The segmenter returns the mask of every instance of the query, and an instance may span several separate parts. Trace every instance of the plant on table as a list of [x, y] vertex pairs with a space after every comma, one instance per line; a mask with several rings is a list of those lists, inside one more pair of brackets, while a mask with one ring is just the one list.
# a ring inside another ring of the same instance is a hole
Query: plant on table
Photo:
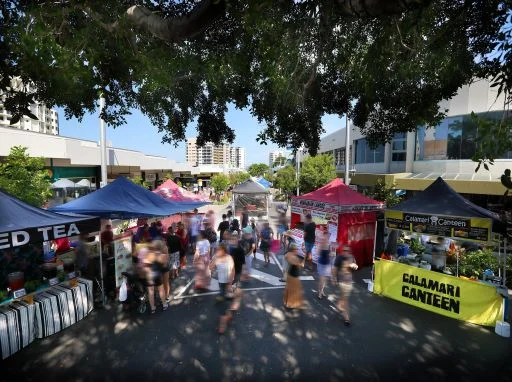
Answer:
[[420, 239], [415, 238], [411, 238], [410, 243], [410, 251], [415, 254], [417, 255], [421, 255], [423, 254], [425, 250], [425, 246], [422, 244]]

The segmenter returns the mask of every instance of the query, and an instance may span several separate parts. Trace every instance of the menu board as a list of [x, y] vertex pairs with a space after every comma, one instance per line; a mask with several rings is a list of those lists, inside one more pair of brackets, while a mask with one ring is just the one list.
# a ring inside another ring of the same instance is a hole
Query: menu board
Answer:
[[129, 234], [128, 236], [124, 236], [114, 240], [115, 267], [115, 271], [116, 287], [120, 286], [123, 278], [122, 273], [123, 272], [131, 271], [133, 267], [132, 252], [132, 246], [131, 237]]
[[436, 215], [417, 214], [388, 210], [385, 214], [386, 227], [392, 229], [398, 229], [417, 233], [427, 235], [449, 237], [472, 241], [487, 242], [491, 240], [492, 224], [492, 220], [484, 218], [470, 218]]

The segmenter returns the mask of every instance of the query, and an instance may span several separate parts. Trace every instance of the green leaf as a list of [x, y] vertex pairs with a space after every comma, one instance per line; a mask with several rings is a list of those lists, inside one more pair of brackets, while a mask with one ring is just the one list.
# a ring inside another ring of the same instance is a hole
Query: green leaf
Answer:
[[479, 163], [475, 170], [475, 173], [479, 171], [481, 164], [482, 163]]
[[13, 125], [19, 122], [22, 117], [20, 114], [15, 114], [17, 115], [13, 115], [10, 121], [10, 125]]

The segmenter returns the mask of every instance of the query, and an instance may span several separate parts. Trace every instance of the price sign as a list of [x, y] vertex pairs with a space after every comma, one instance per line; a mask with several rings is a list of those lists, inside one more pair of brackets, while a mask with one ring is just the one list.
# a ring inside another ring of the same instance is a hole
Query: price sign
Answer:
[[52, 286], [58, 284], [59, 282], [58, 278], [51, 278], [53, 279], [49, 279], [49, 285]]
[[23, 287], [22, 289], [19, 289], [13, 292], [13, 298], [16, 299], [20, 298], [26, 295], [26, 291]]
[[76, 278], [76, 276], [75, 272], [71, 272], [67, 274], [68, 279], [70, 280]]

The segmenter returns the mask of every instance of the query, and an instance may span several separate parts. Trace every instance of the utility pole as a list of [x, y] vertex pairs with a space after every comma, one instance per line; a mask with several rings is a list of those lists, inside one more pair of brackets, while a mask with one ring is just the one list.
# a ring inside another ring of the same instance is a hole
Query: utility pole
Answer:
[[349, 175], [350, 167], [350, 134], [348, 116], [348, 112], [346, 115], [346, 128], [345, 149], [345, 184], [348, 185], [350, 184], [350, 179]]
[[299, 180], [300, 176], [299, 171], [300, 173], [300, 164], [299, 155], [300, 149], [299, 147], [296, 151], [296, 179], [297, 185], [296, 196], [299, 196], [300, 194]]
[[105, 122], [101, 115], [105, 107], [105, 99], [102, 91], [100, 94], [100, 142], [101, 164], [101, 178], [100, 187], [103, 187], [107, 185], [107, 160], [106, 139], [106, 129]]

